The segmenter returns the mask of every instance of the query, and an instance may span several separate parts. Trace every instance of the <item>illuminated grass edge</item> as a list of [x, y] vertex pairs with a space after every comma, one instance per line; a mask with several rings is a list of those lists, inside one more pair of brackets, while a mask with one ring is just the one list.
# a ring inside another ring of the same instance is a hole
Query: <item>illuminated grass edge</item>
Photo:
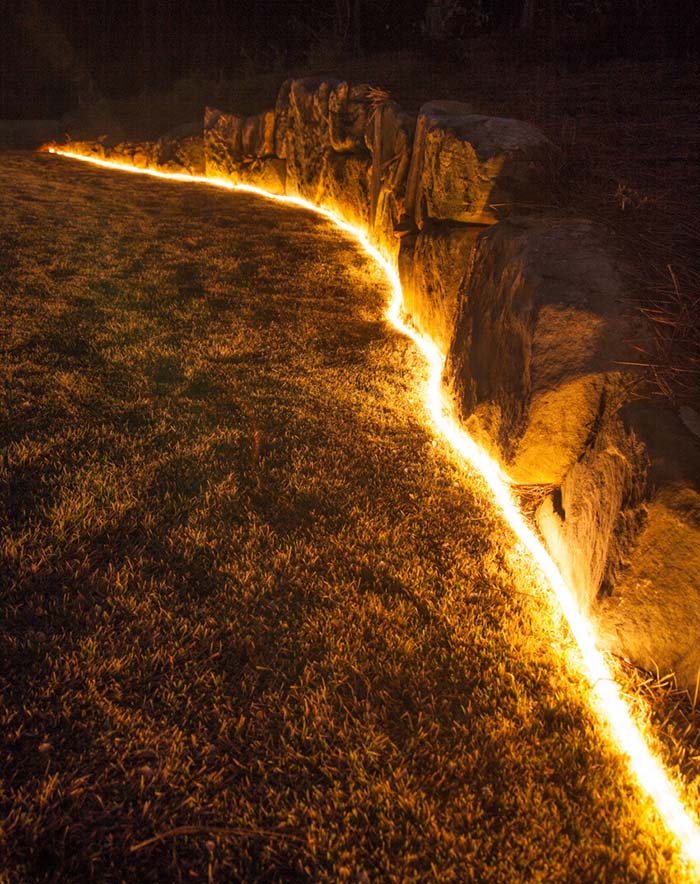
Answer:
[[403, 293], [397, 269], [370, 241], [367, 233], [349, 223], [329, 209], [298, 197], [274, 194], [252, 185], [236, 184], [225, 179], [165, 172], [49, 147], [48, 152], [113, 170], [125, 171], [173, 181], [205, 184], [233, 191], [246, 192], [288, 205], [310, 210], [325, 217], [356, 240], [371, 259], [377, 263], [391, 284], [392, 296], [385, 315], [395, 328], [413, 341], [428, 363], [429, 377], [425, 390], [425, 407], [436, 430], [459, 456], [482, 476], [493, 496], [494, 502], [539, 570], [543, 591], [554, 596], [568, 624], [579, 651], [578, 668], [591, 685], [594, 709], [614, 746], [624, 755], [636, 783], [652, 802], [668, 830], [675, 836], [691, 873], [700, 880], [700, 826], [696, 817], [683, 803], [679, 788], [662, 762], [653, 752], [597, 644], [591, 623], [579, 609], [574, 596], [543, 544], [527, 524], [514, 499], [507, 480], [500, 468], [458, 423], [443, 393], [441, 383], [444, 355], [433, 342], [407, 323], [402, 315]]

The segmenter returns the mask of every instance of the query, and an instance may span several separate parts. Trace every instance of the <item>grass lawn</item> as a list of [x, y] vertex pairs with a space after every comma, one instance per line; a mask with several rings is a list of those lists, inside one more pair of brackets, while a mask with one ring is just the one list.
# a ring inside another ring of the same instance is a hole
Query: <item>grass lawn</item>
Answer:
[[529, 585], [513, 576], [517, 555], [474, 477], [461, 470], [426, 428], [416, 391], [422, 369], [411, 348], [382, 318], [387, 289], [361, 253], [323, 220], [250, 197], [98, 170], [52, 156], [4, 153], [0, 174], [0, 677], [0, 881], [434, 882], [648, 882], [681, 880], [677, 859], [599, 734], [578, 683], [552, 648], [560, 644]]

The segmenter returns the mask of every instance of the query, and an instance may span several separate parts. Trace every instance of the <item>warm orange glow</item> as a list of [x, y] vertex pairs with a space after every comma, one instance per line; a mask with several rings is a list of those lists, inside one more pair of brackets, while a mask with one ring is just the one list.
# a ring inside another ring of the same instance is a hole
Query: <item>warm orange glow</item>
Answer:
[[569, 625], [579, 650], [575, 664], [590, 683], [596, 711], [613, 742], [627, 759], [634, 778], [644, 792], [651, 798], [666, 826], [677, 838], [692, 875], [700, 877], [700, 825], [683, 803], [678, 786], [674, 784], [660, 759], [653, 754], [641, 724], [637, 722], [597, 644], [592, 625], [579, 609], [574, 596], [555, 564], [520, 512], [510, 489], [508, 480], [499, 467], [471, 438], [457, 422], [442, 392], [441, 380], [444, 356], [432, 341], [407, 324], [402, 314], [403, 297], [398, 272], [392, 264], [369, 240], [367, 233], [349, 224], [329, 210], [297, 197], [274, 195], [252, 186], [234, 184], [229, 181], [140, 168], [51, 148], [51, 152], [106, 167], [178, 181], [199, 182], [228, 189], [253, 193], [275, 201], [312, 210], [328, 218], [354, 238], [380, 267], [391, 283], [393, 296], [386, 315], [396, 328], [413, 340], [428, 362], [429, 376], [425, 392], [426, 408], [437, 431], [443, 435], [455, 452], [483, 476], [499, 509], [539, 569], [543, 593], [548, 597], [554, 596]]

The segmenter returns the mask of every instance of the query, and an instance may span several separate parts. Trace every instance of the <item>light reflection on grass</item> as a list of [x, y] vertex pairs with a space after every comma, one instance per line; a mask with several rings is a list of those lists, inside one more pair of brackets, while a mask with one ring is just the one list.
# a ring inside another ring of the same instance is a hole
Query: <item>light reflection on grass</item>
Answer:
[[[52, 165], [49, 157], [8, 157], [0, 173], [8, 207], [0, 229], [14, 244], [15, 265], [5, 269], [2, 381], [3, 445], [0, 551], [4, 578], [1, 646], [2, 806], [10, 872], [32, 881], [58, 870], [62, 880], [82, 880], [91, 868], [99, 880], [155, 880], [214, 867], [223, 880], [405, 881], [670, 880], [678, 871], [669, 843], [661, 853], [645, 826], [621, 763], [600, 743], [576, 681], [550, 650], [560, 640], [541, 623], [538, 601], [513, 582], [504, 535], [474, 482], [426, 432], [413, 401], [421, 366], [411, 347], [383, 322], [386, 292], [362, 254], [319, 219], [241, 197]], [[129, 848], [156, 834], [185, 825], [230, 827], [231, 834], [174, 836], [129, 854]], [[24, 225], [21, 207], [29, 196], [38, 224]]]

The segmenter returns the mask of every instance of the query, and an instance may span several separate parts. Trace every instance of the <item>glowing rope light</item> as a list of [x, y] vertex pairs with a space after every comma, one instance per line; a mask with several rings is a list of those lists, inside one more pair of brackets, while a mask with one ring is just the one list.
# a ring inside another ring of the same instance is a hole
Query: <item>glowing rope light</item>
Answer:
[[302, 198], [272, 194], [257, 187], [214, 178], [142, 168], [50, 147], [49, 152], [101, 166], [170, 180], [201, 183], [234, 191], [250, 192], [278, 202], [311, 210], [327, 218], [358, 241], [368, 255], [381, 267], [391, 284], [392, 296], [386, 316], [398, 330], [412, 339], [429, 364], [429, 378], [426, 387], [426, 407], [435, 426], [454, 450], [484, 478], [498, 507], [523, 546], [530, 554], [553, 591], [579, 648], [583, 673], [590, 682], [598, 714], [607, 725], [614, 743], [627, 758], [631, 772], [641, 788], [652, 800], [667, 827], [678, 839], [683, 854], [694, 874], [700, 875], [700, 826], [683, 804], [678, 789], [672, 782], [660, 759], [654, 755], [636, 723], [609, 666], [597, 646], [591, 624], [580, 611], [573, 594], [542, 544], [525, 521], [510, 491], [508, 480], [498, 465], [466, 432], [457, 422], [442, 392], [441, 381], [444, 355], [432, 341], [407, 325], [402, 316], [403, 295], [398, 272], [389, 260], [369, 241], [367, 233], [353, 226], [328, 209], [314, 204]]

